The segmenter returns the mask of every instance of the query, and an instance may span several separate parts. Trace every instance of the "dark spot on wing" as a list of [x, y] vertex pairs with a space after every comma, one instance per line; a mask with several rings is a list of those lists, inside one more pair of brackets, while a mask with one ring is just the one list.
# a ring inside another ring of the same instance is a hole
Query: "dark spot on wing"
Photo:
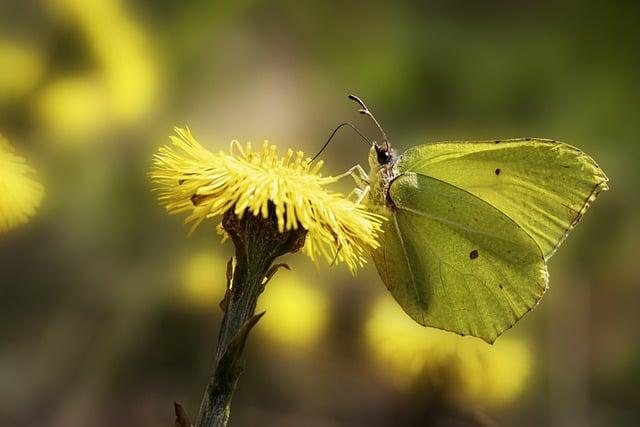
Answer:
[[473, 259], [471, 260], [478, 258], [479, 254], [477, 249], [476, 251], [475, 249], [471, 251], [469, 255], [470, 259]]
[[503, 289], [503, 285], [501, 284], [499, 284], [499, 288], [502, 289]]
[[531, 138], [525, 138], [525, 141], [531, 141]]
[[499, 169], [498, 167], [496, 170], [495, 168], [495, 173], [496, 175], [500, 175], [501, 171], [500, 167]]
[[502, 141], [499, 140], [495, 140], [495, 144], [498, 144]]

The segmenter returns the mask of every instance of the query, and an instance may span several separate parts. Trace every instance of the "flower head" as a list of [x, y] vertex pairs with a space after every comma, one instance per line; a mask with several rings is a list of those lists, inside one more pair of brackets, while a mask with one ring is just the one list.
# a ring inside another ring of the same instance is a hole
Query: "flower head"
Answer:
[[171, 213], [187, 211], [191, 213], [185, 222], [193, 222], [192, 230], [206, 218], [216, 217], [230, 210], [240, 218], [247, 213], [267, 218], [273, 205], [279, 233], [302, 228], [308, 232], [303, 250], [315, 262], [320, 256], [329, 261], [345, 262], [352, 271], [365, 262], [365, 247], [378, 247], [377, 235], [380, 231], [381, 218], [369, 212], [342, 195], [327, 189], [327, 185], [337, 182], [337, 177], [322, 177], [319, 172], [322, 166], [322, 160], [314, 164], [299, 151], [288, 150], [284, 157], [278, 156], [275, 146], [265, 142], [259, 151], [254, 151], [248, 142], [244, 147], [236, 141], [232, 141], [229, 153], [208, 151], [195, 140], [188, 129], [176, 129], [177, 136], [170, 137], [174, 146], [161, 147], [154, 160], [154, 168], [150, 174], [152, 179], [159, 187], [159, 199]]
[[34, 213], [41, 200], [44, 187], [29, 176], [35, 172], [26, 162], [24, 158], [16, 155], [13, 148], [6, 139], [0, 136], [0, 233], [14, 226], [27, 221]]

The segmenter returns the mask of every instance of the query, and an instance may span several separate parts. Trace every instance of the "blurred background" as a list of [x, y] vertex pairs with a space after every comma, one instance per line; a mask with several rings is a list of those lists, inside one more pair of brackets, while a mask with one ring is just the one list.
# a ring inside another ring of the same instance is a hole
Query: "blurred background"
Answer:
[[[566, 1], [542, 2], [294, 1], [0, 0], [0, 132], [30, 161], [47, 193], [33, 221], [0, 237], [0, 418], [5, 426], [172, 426], [173, 401], [179, 401], [194, 419], [212, 367], [230, 244], [220, 245], [213, 221], [204, 224], [188, 240], [181, 216], [168, 216], [156, 201], [147, 176], [153, 154], [177, 125], [190, 127], [196, 138], [210, 150], [226, 149], [230, 140], [271, 142], [314, 154], [339, 122], [351, 121], [372, 139], [379, 136], [345, 96], [352, 92], [364, 98], [400, 151], [427, 141], [538, 136], [570, 142], [593, 156], [609, 176], [612, 190], [603, 194], [550, 263], [551, 287], [541, 304], [493, 345], [416, 326], [392, 301], [371, 263], [354, 278], [342, 267], [315, 266], [300, 255], [285, 258], [294, 271], [279, 271], [260, 302], [267, 313], [249, 340], [246, 369], [232, 407], [231, 426], [547, 425], [560, 426], [636, 425], [640, 420], [640, 319], [637, 302], [640, 297], [640, 198], [638, 193], [640, 141], [640, 48], [639, 3]], [[367, 149], [346, 129], [324, 153], [326, 173], [337, 174], [358, 163], [366, 166]], [[348, 192], [352, 184], [345, 179], [339, 190]]]

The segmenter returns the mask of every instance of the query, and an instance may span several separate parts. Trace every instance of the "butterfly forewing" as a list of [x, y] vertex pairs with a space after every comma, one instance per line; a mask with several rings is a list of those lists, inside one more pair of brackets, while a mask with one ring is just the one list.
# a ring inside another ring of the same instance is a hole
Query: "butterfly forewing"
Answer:
[[394, 178], [389, 187], [389, 195], [393, 206], [386, 222], [381, 247], [373, 253], [374, 261], [383, 280], [395, 299], [412, 318], [421, 324], [451, 331], [464, 335], [473, 335], [492, 343], [502, 332], [510, 327], [539, 301], [546, 289], [548, 276], [543, 252], [533, 238], [509, 217], [476, 196], [440, 180], [416, 173], [406, 173]]
[[428, 144], [412, 148], [402, 155], [396, 166], [400, 172], [415, 172], [436, 178], [475, 195], [493, 206], [520, 225], [540, 245], [546, 260], [550, 257], [600, 192], [607, 189], [607, 177], [591, 157], [570, 145], [549, 140], [535, 139], [519, 139], [515, 140], [469, 142], [447, 142]]

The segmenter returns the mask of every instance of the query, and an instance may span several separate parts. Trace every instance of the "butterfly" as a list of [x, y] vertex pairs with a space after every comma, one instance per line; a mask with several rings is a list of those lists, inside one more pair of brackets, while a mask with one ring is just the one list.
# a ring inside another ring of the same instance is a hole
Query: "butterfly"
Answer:
[[549, 279], [547, 263], [599, 194], [608, 188], [608, 178], [592, 158], [573, 146], [552, 140], [535, 138], [458, 142], [437, 142], [414, 147], [399, 155], [395, 152], [381, 126], [363, 102], [352, 94], [349, 98], [360, 104], [360, 112], [373, 120], [383, 136], [382, 143], [372, 142], [369, 157], [370, 174], [357, 165], [362, 200], [371, 210], [385, 217], [379, 249], [371, 249], [371, 255], [381, 279], [402, 309], [419, 324], [479, 338], [491, 343], [537, 305], [548, 287]]

